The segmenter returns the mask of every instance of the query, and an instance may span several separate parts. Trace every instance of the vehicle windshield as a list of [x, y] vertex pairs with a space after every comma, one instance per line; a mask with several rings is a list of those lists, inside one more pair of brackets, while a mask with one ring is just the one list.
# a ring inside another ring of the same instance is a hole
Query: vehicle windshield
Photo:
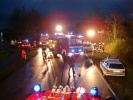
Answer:
[[82, 45], [83, 42], [82, 39], [77, 38], [75, 39], [69, 39], [69, 45]]
[[92, 47], [92, 45], [90, 44], [83, 44], [84, 47]]
[[45, 41], [49, 39], [45, 37], [41, 37], [40, 40]]
[[124, 69], [124, 66], [121, 64], [110, 64], [110, 67], [108, 68], [115, 69]]

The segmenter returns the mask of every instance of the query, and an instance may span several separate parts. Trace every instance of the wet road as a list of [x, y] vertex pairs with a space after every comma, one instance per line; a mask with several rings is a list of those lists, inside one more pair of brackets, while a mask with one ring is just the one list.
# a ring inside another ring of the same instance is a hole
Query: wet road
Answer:
[[[57, 82], [56, 84], [58, 87], [61, 83], [64, 87], [65, 85], [76, 86], [74, 87], [79, 86], [85, 87], [87, 92], [89, 92], [91, 87], [96, 86], [99, 88], [99, 95], [104, 96], [102, 97], [112, 96], [112, 94], [108, 86], [104, 80], [101, 74], [101, 73], [97, 67], [90, 63], [90, 60], [85, 57], [77, 59], [75, 64], [75, 68], [76, 76], [73, 77], [72, 69], [70, 72], [70, 78], [68, 75], [68, 71], [69, 65], [66, 63], [64, 64], [62, 59], [60, 58], [53, 59], [47, 64], [43, 61], [42, 54], [42, 48], [38, 49], [38, 54], [30, 61], [22, 67], [1, 83], [0, 84], [0, 100], [23, 100], [28, 96], [33, 93], [33, 87], [35, 83], [40, 83], [42, 86], [42, 90], [51, 89], [55, 83], [55, 79], [57, 78]], [[78, 73], [81, 73], [81, 76], [79, 77]], [[81, 67], [77, 67], [78, 64]]]

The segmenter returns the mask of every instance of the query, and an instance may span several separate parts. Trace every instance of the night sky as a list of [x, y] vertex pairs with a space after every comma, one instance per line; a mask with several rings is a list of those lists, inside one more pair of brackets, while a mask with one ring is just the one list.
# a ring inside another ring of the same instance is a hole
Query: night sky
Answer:
[[23, 6], [27, 9], [26, 10], [32, 9], [30, 8], [34, 6], [34, 7], [42, 16], [45, 15], [49, 16], [48, 15], [54, 12], [62, 12], [64, 15], [65, 16], [72, 18], [70, 19], [80, 20], [82, 21], [87, 18], [88, 14], [91, 14], [95, 8], [100, 8], [105, 15], [112, 12], [116, 11], [121, 13], [124, 17], [131, 18], [133, 18], [133, 0], [0, 0], [0, 28], [4, 28], [9, 17], [14, 9], [14, 8]]

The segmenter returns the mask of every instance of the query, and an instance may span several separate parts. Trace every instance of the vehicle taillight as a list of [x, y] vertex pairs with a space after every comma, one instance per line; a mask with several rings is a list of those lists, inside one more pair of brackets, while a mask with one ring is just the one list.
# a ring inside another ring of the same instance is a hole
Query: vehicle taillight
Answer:
[[107, 72], [111, 72], [108, 68], [107, 71]]
[[124, 73], [125, 73], [125, 69], [124, 71], [121, 72]]

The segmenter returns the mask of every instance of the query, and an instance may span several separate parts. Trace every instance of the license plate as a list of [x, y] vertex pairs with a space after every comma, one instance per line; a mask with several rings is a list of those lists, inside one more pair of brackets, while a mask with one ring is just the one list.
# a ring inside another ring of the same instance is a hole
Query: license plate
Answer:
[[116, 72], [121, 72], [119, 71], [113, 71]]

